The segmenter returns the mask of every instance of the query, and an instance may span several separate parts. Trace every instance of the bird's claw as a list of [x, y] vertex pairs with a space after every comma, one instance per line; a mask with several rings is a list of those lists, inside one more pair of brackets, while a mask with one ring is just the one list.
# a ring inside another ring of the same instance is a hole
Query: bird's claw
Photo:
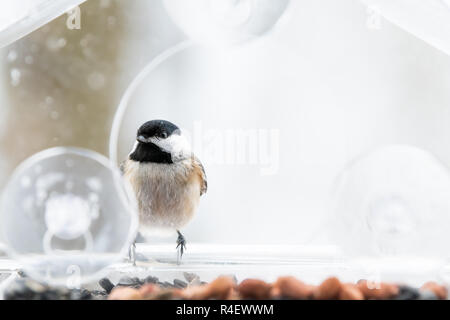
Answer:
[[186, 241], [183, 235], [178, 231], [177, 230], [178, 236], [177, 241], [177, 245], [176, 249], [178, 250], [177, 255], [177, 263], [180, 264], [182, 257], [186, 249]]

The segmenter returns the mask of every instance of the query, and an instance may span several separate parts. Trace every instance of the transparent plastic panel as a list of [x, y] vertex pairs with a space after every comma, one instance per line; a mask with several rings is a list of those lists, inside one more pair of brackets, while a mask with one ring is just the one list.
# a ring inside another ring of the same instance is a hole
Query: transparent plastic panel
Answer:
[[[5, 49], [2, 84], [0, 181], [6, 181], [17, 163], [39, 150], [56, 145], [77, 145], [105, 153], [110, 135], [110, 157], [116, 165], [125, 159], [133, 146], [137, 128], [148, 119], [164, 118], [177, 124], [190, 136], [194, 151], [205, 166], [209, 185], [208, 193], [201, 199], [199, 212], [183, 232], [189, 242], [183, 265], [176, 265], [175, 238], [167, 238], [167, 246], [157, 241], [137, 245], [139, 273], [176, 272], [178, 277], [189, 270], [204, 274], [207, 280], [226, 272], [269, 279], [288, 273], [315, 282], [333, 274], [341, 276], [341, 267], [349, 271], [348, 282], [377, 275], [393, 281], [422, 282], [438, 277], [446, 256], [449, 177], [450, 143], [450, 59], [447, 53], [447, 1], [406, 1], [304, 0], [300, 1], [246, 0], [203, 1], [89, 0], [81, 6], [82, 30], [68, 30], [64, 16]], [[84, 184], [72, 194], [59, 193], [68, 186], [59, 179], [48, 187], [58, 192], [36, 208], [39, 230], [18, 222], [13, 214], [26, 216], [22, 207], [41, 197], [35, 189], [27, 195], [23, 187], [42, 177], [29, 175], [32, 182], [15, 178], [5, 191], [13, 201], [6, 204], [5, 217], [7, 239], [18, 260], [42, 278], [48, 270], [62, 281], [67, 277], [67, 263], [75, 264], [86, 248], [85, 231], [97, 223], [97, 211]], [[111, 242], [105, 232], [99, 244], [91, 242], [96, 257], [106, 257], [104, 262], [86, 259], [81, 264], [84, 275], [91, 275], [125, 255], [124, 230], [119, 229], [120, 243]], [[110, 198], [105, 198], [105, 215], [115, 224], [115, 210], [124, 205], [111, 197], [119, 191], [111, 184]], [[337, 244], [351, 259], [351, 266], [341, 263], [341, 250], [331, 257], [319, 247]], [[47, 1], [41, 6], [53, 14], [65, 12], [64, 1]], [[330, 190], [340, 172], [334, 208], [330, 208]], [[79, 171], [79, 179], [103, 172], [112, 173], [101, 166], [98, 172]], [[90, 156], [79, 160], [89, 168], [99, 168]], [[115, 271], [129, 272], [129, 263], [110, 266]], [[379, 25], [371, 25], [374, 11], [384, 16]], [[30, 242], [15, 236], [14, 229], [29, 235]], [[44, 243], [45, 229], [56, 238]], [[409, 147], [381, 148], [393, 144], [405, 144]], [[119, 104], [112, 131], [110, 123]], [[15, 38], [23, 35], [21, 30], [13, 32]], [[71, 251], [69, 255], [59, 255], [60, 251]]]
[[0, 48], [5, 46], [15, 41], [28, 34], [69, 10], [82, 3], [87, 0], [22, 0], [18, 1], [2, 1], [0, 4]]
[[380, 13], [388, 20], [416, 36], [422, 40], [449, 54], [450, 54], [450, 1], [445, 0], [361, 0], [368, 6], [371, 11]]

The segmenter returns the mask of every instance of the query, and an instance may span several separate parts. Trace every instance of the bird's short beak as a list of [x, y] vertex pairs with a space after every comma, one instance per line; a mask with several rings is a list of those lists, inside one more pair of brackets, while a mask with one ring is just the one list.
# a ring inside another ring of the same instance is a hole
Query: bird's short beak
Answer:
[[150, 140], [141, 135], [140, 134], [137, 138], [137, 142], [138, 141], [142, 143], [148, 143], [149, 141]]

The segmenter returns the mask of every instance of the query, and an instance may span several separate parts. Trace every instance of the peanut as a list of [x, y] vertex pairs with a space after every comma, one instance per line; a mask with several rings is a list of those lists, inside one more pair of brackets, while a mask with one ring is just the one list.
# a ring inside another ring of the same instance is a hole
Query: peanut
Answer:
[[341, 287], [341, 283], [336, 277], [332, 277], [323, 281], [321, 285], [317, 287], [314, 293], [314, 298], [320, 300], [333, 300], [338, 299]]
[[443, 300], [447, 299], [448, 295], [448, 292], [446, 287], [438, 284], [434, 282], [427, 282], [419, 289], [422, 290], [426, 290], [430, 291], [434, 293], [438, 299]]
[[153, 295], [161, 290], [161, 288], [155, 284], [146, 284], [139, 289], [139, 293], [141, 294], [144, 299], [148, 297], [149, 296]]
[[112, 291], [108, 298], [108, 300], [141, 300], [143, 297], [139, 291], [139, 290], [127, 287], [117, 287], [112, 290]]
[[247, 279], [242, 281], [238, 288], [240, 295], [243, 299], [256, 299], [260, 300], [269, 299], [270, 295], [271, 285], [261, 280], [253, 279]]
[[233, 290], [236, 286], [234, 280], [228, 277], [219, 277], [209, 284], [198, 286], [190, 287], [183, 291], [183, 296], [187, 299], [198, 300], [213, 299], [217, 299], [221, 300], [230, 299], [233, 297]]
[[273, 284], [271, 292], [271, 297], [282, 297], [292, 299], [310, 299], [313, 295], [314, 287], [306, 284], [299, 280], [293, 277], [281, 277]]
[[357, 285], [351, 284], [341, 284], [341, 289], [339, 293], [339, 299], [342, 300], [364, 300], [364, 296], [363, 294], [360, 290]]
[[397, 285], [380, 282], [381, 283], [374, 283], [373, 286], [366, 280], [360, 280], [357, 285], [359, 289], [363, 294], [366, 300], [367, 299], [386, 300], [394, 297], [398, 294], [399, 290]]

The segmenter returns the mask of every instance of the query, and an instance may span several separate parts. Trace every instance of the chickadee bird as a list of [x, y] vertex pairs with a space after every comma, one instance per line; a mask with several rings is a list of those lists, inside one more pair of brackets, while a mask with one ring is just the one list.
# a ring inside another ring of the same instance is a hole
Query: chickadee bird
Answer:
[[[207, 192], [207, 180], [204, 168], [198, 158], [192, 153], [189, 143], [177, 126], [165, 120], [152, 120], [142, 125], [137, 132], [137, 138], [133, 148], [127, 159], [121, 165], [121, 169], [125, 178], [129, 181], [136, 195], [139, 209], [139, 231], [145, 234], [150, 232], [154, 229], [159, 230], [175, 230], [178, 234], [177, 245], [179, 262], [186, 248], [186, 241], [179, 230], [192, 219], [198, 206], [200, 197]], [[134, 264], [134, 245], [132, 259]]]

